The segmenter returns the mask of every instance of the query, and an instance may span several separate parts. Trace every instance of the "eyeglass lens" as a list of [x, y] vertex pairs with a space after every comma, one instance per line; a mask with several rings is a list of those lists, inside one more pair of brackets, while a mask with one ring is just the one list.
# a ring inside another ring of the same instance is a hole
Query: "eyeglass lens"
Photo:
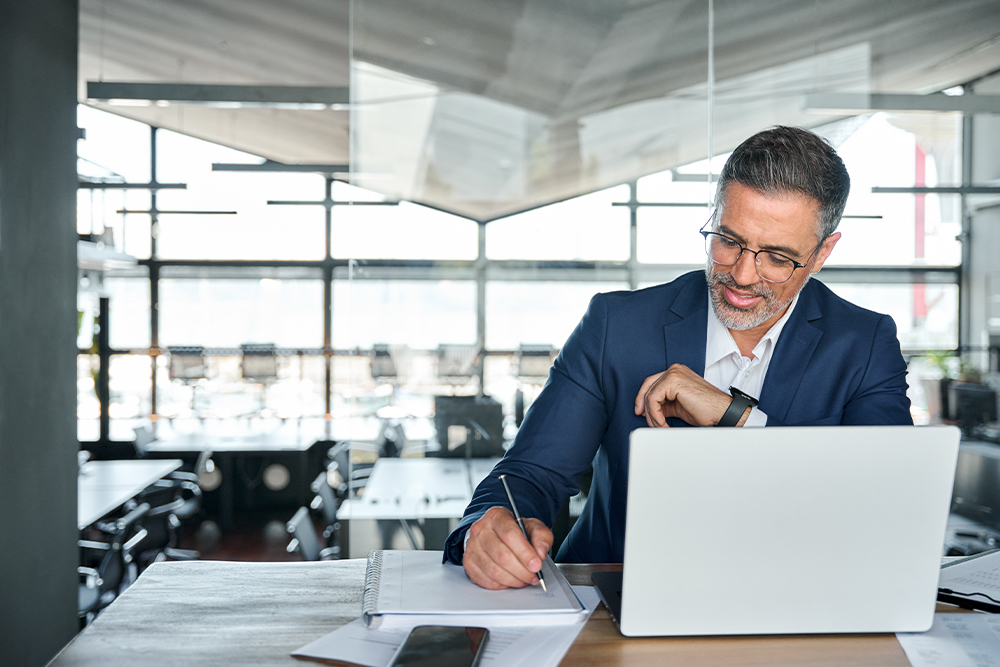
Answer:
[[[795, 263], [790, 259], [779, 254], [766, 251], [757, 251], [756, 256], [755, 267], [759, 276], [766, 281], [777, 283], [785, 282], [790, 278], [795, 268]], [[736, 263], [744, 249], [739, 243], [725, 236], [715, 233], [707, 233], [706, 238], [706, 252], [714, 263], [724, 266], [730, 266]], [[746, 252], [754, 253], [747, 248]]]

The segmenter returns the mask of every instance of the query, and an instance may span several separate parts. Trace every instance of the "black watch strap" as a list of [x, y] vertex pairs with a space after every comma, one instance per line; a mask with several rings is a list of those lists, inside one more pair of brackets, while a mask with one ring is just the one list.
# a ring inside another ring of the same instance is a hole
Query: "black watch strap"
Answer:
[[741, 418], [747, 407], [756, 407], [758, 404], [758, 400], [735, 387], [730, 386], [730, 392], [733, 398], [728, 408], [720, 420], [716, 425], [718, 427], [733, 427], [737, 425]]

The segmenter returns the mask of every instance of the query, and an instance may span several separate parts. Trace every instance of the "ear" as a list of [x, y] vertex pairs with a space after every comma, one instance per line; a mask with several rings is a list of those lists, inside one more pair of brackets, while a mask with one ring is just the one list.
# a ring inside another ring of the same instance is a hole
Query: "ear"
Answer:
[[817, 252], [813, 267], [811, 273], [818, 273], [822, 268], [842, 234], [836, 231], [825, 239], [821, 247]]

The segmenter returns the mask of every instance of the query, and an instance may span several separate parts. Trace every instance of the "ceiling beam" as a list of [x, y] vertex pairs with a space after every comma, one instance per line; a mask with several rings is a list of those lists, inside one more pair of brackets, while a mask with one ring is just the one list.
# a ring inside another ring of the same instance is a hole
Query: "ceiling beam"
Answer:
[[232, 85], [185, 83], [114, 82], [90, 81], [86, 84], [88, 100], [112, 103], [116, 100], [134, 100], [192, 105], [304, 108], [331, 108], [335, 106], [346, 106], [349, 102], [349, 87], [341, 87], [265, 85]]
[[162, 183], [156, 182], [138, 183], [98, 182], [78, 180], [78, 189], [105, 190], [122, 190], [143, 189], [150, 190], [173, 189], [186, 189], [188, 184], [180, 183]]
[[350, 166], [346, 164], [287, 164], [269, 160], [266, 160], [262, 163], [212, 163], [212, 171], [262, 172], [299, 172], [333, 174], [350, 174]]
[[873, 111], [917, 111], [940, 112], [960, 112], [970, 114], [1000, 114], [1000, 95], [977, 95], [969, 94], [959, 95], [931, 94], [927, 95], [863, 93], [818, 93], [806, 95], [804, 99], [803, 108], [808, 111], [841, 115], [853, 115]]

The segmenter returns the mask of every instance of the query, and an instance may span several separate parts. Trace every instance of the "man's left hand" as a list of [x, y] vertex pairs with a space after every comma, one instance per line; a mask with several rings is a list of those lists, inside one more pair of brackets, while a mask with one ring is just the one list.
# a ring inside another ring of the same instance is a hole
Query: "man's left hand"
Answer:
[[[713, 426], [720, 421], [732, 401], [732, 397], [714, 386], [684, 365], [674, 364], [667, 371], [646, 378], [637, 395], [635, 403], [635, 415], [645, 415], [647, 423], [650, 427], [668, 427], [666, 420], [670, 417], [676, 417], [694, 426]], [[742, 425], [748, 415], [744, 414], [738, 425]]]

